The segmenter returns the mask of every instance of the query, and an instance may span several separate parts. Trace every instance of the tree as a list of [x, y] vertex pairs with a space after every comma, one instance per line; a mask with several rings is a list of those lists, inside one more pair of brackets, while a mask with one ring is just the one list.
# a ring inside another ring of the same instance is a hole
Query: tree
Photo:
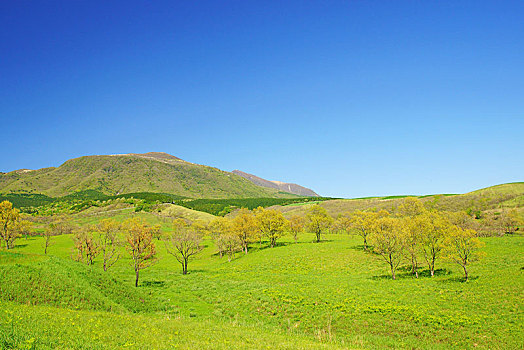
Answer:
[[157, 261], [155, 257], [156, 253], [151, 227], [145, 223], [146, 222], [139, 218], [134, 218], [124, 221], [122, 226], [126, 234], [126, 239], [127, 243], [126, 247], [128, 252], [131, 256], [136, 277], [135, 283], [135, 287], [138, 287], [139, 277], [139, 272], [153, 265]]
[[51, 225], [47, 226], [49, 227], [46, 227], [42, 235], [43, 237], [43, 242], [42, 244], [44, 248], [44, 254], [47, 254], [48, 250], [49, 247], [54, 244], [54, 240], [53, 238], [56, 234]]
[[224, 252], [226, 252], [223, 236], [230, 234], [231, 228], [231, 222], [228, 218], [224, 217], [218, 217], [212, 221], [209, 225], [209, 230], [214, 238], [216, 243], [219, 255], [222, 257]]
[[120, 257], [120, 253], [118, 249], [120, 243], [118, 237], [118, 232], [122, 226], [114, 220], [110, 219], [103, 219], [98, 225], [97, 229], [99, 233], [99, 237], [98, 239], [100, 251], [102, 258], [103, 268], [105, 272], [111, 267], [118, 261]]
[[276, 245], [276, 241], [282, 236], [287, 229], [287, 221], [281, 212], [273, 209], [266, 209], [259, 207], [254, 210], [260, 232], [264, 235], [267, 236], [270, 242], [270, 247], [274, 247]]
[[423, 234], [422, 230], [425, 226], [420, 224], [421, 218], [419, 215], [414, 217], [409, 217], [400, 219], [403, 227], [403, 231], [405, 235], [405, 247], [410, 259], [411, 263], [411, 273], [415, 275], [416, 278], [418, 278], [418, 268], [419, 264], [418, 259], [421, 248], [420, 246], [421, 238]]
[[351, 227], [355, 230], [357, 234], [363, 238], [364, 248], [366, 251], [368, 248], [368, 244], [367, 240], [368, 236], [372, 233], [376, 222], [379, 218], [386, 217], [390, 214], [384, 210], [377, 212], [366, 212], [358, 210], [351, 215], [350, 219]]
[[21, 220], [19, 210], [13, 207], [11, 202], [7, 201], [0, 202], [0, 237], [6, 248], [6, 249], [10, 249], [14, 247], [14, 243], [17, 238], [21, 237], [21, 233], [22, 229], [26, 226], [25, 222]]
[[405, 197], [400, 204], [397, 209], [399, 216], [414, 217], [423, 213], [427, 211], [423, 204], [418, 198], [414, 197]]
[[351, 221], [349, 215], [339, 215], [334, 221], [331, 227], [332, 232], [337, 233], [349, 233], [351, 229]]
[[392, 279], [396, 280], [396, 271], [403, 258], [404, 254], [405, 240], [402, 226], [398, 218], [382, 217], [375, 222], [373, 233], [370, 237], [373, 247], [374, 252], [378, 254], [387, 262], [390, 267]]
[[232, 259], [232, 258], [236, 252], [242, 249], [241, 243], [237, 236], [228, 232], [220, 234], [217, 238], [216, 243], [222, 258], [223, 253], [227, 254], [229, 263]]
[[76, 256], [72, 256], [74, 260], [84, 263], [87, 265], [93, 265], [95, 259], [98, 255], [100, 251], [98, 243], [95, 239], [94, 235], [95, 227], [89, 226], [84, 226], [77, 231], [72, 238], [74, 243], [74, 248], [76, 251]]
[[411, 263], [411, 273], [418, 279], [418, 266], [419, 264], [418, 259], [421, 249], [420, 244], [421, 238], [424, 232], [420, 231], [425, 227], [421, 223], [422, 214], [427, 213], [427, 210], [419, 199], [415, 197], [405, 197], [397, 209], [397, 214], [403, 218], [399, 220], [399, 224], [402, 226], [402, 230], [404, 234], [405, 244], [405, 248], [409, 256]]
[[294, 215], [288, 220], [289, 229], [293, 236], [296, 244], [298, 241], [298, 236], [304, 229], [305, 220], [304, 217], [298, 215]]
[[248, 252], [248, 245], [255, 239], [258, 229], [257, 220], [251, 211], [247, 209], [243, 208], [238, 211], [236, 216], [231, 220], [231, 231], [238, 237], [245, 254], [249, 253]]
[[73, 231], [73, 226], [62, 218], [58, 218], [47, 226], [42, 235], [44, 239], [43, 244], [44, 250], [44, 254], [47, 254], [49, 247], [55, 243], [53, 237], [58, 235], [71, 234]]
[[182, 274], [187, 274], [188, 268], [188, 263], [190, 258], [200, 252], [204, 248], [201, 244], [202, 236], [200, 231], [198, 225], [186, 225], [184, 226], [176, 225], [174, 231], [165, 240], [167, 252], [175, 257], [182, 265]]
[[515, 209], [505, 210], [498, 216], [497, 221], [498, 225], [501, 229], [500, 231], [502, 235], [507, 234], [513, 234], [519, 230], [519, 226], [523, 224], [523, 220]]
[[418, 223], [420, 235], [419, 238], [420, 246], [432, 277], [434, 276], [435, 268], [435, 263], [443, 247], [443, 239], [447, 230], [451, 227], [451, 225], [442, 214], [435, 211], [431, 211], [420, 215]]
[[465, 280], [468, 281], [468, 267], [471, 262], [477, 261], [485, 255], [479, 249], [484, 245], [476, 236], [476, 231], [469, 229], [465, 229], [455, 226], [453, 228], [449, 229], [444, 240], [445, 256], [449, 259], [460, 265], [463, 268]]
[[158, 240], [160, 240], [162, 235], [161, 226], [160, 224], [156, 224], [152, 226], [151, 230], [153, 237], [157, 239]]
[[328, 230], [333, 222], [333, 218], [327, 213], [326, 209], [317, 204], [315, 204], [308, 209], [306, 216], [306, 226], [310, 232], [315, 233], [316, 237], [316, 243], [320, 242], [321, 238], [321, 234]]

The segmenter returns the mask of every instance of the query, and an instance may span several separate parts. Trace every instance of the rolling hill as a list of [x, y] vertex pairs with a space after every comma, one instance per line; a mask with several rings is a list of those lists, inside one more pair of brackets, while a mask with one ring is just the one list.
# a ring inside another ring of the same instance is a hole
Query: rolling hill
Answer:
[[[524, 182], [512, 183], [497, 185], [473, 191], [465, 194], [416, 196], [424, 202], [432, 202], [433, 206], [439, 209], [453, 211], [468, 210], [479, 211], [501, 208], [524, 208]], [[328, 200], [318, 203], [322, 206], [335, 218], [337, 215], [358, 210], [385, 209], [390, 211], [397, 207], [403, 199], [409, 196], [390, 196], [388, 197], [378, 197], [347, 199], [340, 199]], [[304, 215], [310, 203], [301, 205], [294, 204], [283, 206], [275, 206], [287, 216], [295, 215]]]
[[271, 188], [260, 187], [238, 175], [207, 166], [190, 163], [174, 156], [164, 153], [151, 152], [142, 154], [98, 155], [81, 157], [69, 160], [60, 166], [33, 170], [24, 169], [0, 174], [0, 193], [37, 193], [55, 197], [67, 195], [80, 191], [95, 190], [110, 195], [137, 192], [169, 193], [192, 198], [248, 198], [271, 197], [295, 197], [291, 194]]

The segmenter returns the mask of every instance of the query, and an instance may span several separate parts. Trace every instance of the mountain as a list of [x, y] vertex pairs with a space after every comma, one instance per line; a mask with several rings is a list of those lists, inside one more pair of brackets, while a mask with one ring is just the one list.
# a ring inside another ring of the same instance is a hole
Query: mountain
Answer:
[[308, 188], [292, 183], [288, 183], [277, 181], [269, 181], [251, 174], [243, 172], [239, 170], [234, 170], [231, 172], [246, 179], [247, 179], [256, 185], [268, 188], [272, 188], [274, 189], [291, 193], [301, 196], [305, 196], [318, 197], [319, 195], [312, 190]]
[[77, 191], [96, 190], [110, 195], [139, 192], [169, 193], [192, 198], [239, 198], [262, 197], [294, 197], [294, 195], [272, 188], [267, 188], [258, 186], [238, 175], [211, 167], [191, 163], [166, 153], [152, 152], [141, 154], [129, 154], [85, 156], [69, 160], [58, 167], [52, 167], [35, 170], [24, 169], [0, 174], [0, 193], [11, 193], [15, 192], [38, 193], [54, 197], [67, 195]]

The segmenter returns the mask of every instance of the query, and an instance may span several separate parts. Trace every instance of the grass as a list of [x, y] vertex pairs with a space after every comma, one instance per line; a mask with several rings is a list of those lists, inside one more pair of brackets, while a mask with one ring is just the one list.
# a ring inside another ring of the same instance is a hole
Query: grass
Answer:
[[[107, 306], [74, 310], [69, 306], [49, 302], [27, 307], [27, 298], [15, 303], [0, 292], [0, 313], [11, 311], [22, 318], [13, 324], [2, 320], [0, 337], [12, 334], [24, 347], [32, 338], [43, 348], [123, 348], [126, 344], [133, 348], [246, 348], [384, 348], [457, 349], [474, 348], [519, 349], [524, 345], [522, 297], [524, 282], [523, 258], [524, 236], [512, 236], [483, 238], [487, 255], [483, 262], [471, 266], [472, 281], [463, 282], [460, 268], [448, 262], [438, 261], [438, 273], [433, 279], [423, 272], [421, 279], [413, 279], [404, 268], [395, 282], [388, 278], [386, 265], [374, 255], [364, 251], [358, 238], [341, 235], [327, 235], [321, 244], [312, 243], [314, 235], [304, 234], [296, 245], [287, 237], [274, 249], [255, 243], [247, 256], [239, 252], [231, 263], [219, 258], [211, 241], [205, 241], [206, 248], [189, 266], [189, 275], [181, 275], [179, 264], [159, 245], [159, 263], [141, 273], [141, 287], [133, 289], [134, 277], [129, 258], [122, 258], [108, 276], [116, 282], [109, 290], [130, 290], [147, 297], [151, 306], [141, 309], [125, 306], [126, 294], [109, 293], [108, 299], [122, 306], [118, 311], [106, 312]], [[61, 235], [50, 249], [51, 258], [41, 257], [41, 238], [22, 239], [10, 255], [0, 255], [1, 267], [7, 271], [17, 268], [17, 275], [32, 276], [31, 270], [51, 264], [50, 271], [62, 269], [75, 272], [87, 288], [91, 284], [93, 291], [102, 287], [91, 277], [101, 275], [99, 264], [90, 268], [68, 261], [71, 237]], [[24, 276], [17, 282], [11, 278], [8, 283], [15, 293], [17, 288], [27, 288]]]

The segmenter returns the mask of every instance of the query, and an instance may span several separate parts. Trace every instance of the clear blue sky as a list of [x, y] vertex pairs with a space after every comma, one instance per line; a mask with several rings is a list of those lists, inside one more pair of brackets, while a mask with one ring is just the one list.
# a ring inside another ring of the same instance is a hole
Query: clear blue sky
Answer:
[[0, 171], [57, 166], [67, 159], [84, 155], [163, 151], [192, 162], [214, 166], [224, 170], [239, 169], [269, 179], [300, 183], [323, 195], [347, 197], [400, 194], [460, 193], [491, 185], [524, 180], [523, 142], [524, 122], [524, 1], [86, 1], [16, 1], [0, 1], [0, 120], [1, 126]]

